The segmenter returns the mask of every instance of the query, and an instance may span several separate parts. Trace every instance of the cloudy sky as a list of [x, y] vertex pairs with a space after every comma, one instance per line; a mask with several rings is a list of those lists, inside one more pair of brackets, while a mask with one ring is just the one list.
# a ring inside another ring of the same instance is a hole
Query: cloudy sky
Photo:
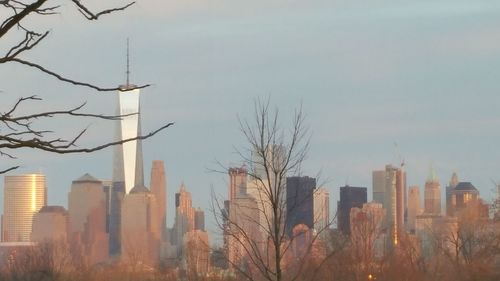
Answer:
[[[312, 135], [311, 150], [304, 167], [306, 174], [315, 175], [320, 171], [331, 194], [332, 210], [336, 208], [339, 185], [368, 186], [371, 199], [371, 171], [404, 158], [408, 175], [408, 184], [423, 187], [432, 163], [444, 189], [454, 170], [462, 181], [471, 181], [485, 198], [492, 198], [493, 180], [500, 180], [500, 112], [500, 2], [496, 0], [429, 0], [407, 1], [385, 0], [370, 1], [218, 0], [152, 0], [140, 1], [125, 12], [107, 16], [96, 22], [87, 22], [68, 2], [62, 1], [62, 13], [51, 17], [31, 19], [26, 24], [41, 31], [51, 29], [51, 35], [26, 57], [71, 77], [104, 86], [114, 86], [125, 82], [126, 37], [131, 41], [131, 80], [136, 84], [149, 83], [154, 85], [142, 91], [142, 124], [145, 132], [168, 122], [176, 122], [174, 126], [143, 144], [146, 175], [154, 159], [165, 160], [168, 180], [168, 225], [173, 225], [173, 195], [183, 180], [193, 195], [194, 205], [208, 209], [210, 186], [223, 195], [227, 190], [226, 176], [207, 171], [216, 166], [216, 160], [229, 165], [240, 163], [234, 148], [246, 145], [238, 127], [237, 116], [251, 119], [254, 98], [271, 96], [271, 104], [278, 106], [284, 122], [289, 122], [294, 108], [302, 103]], [[88, 111], [113, 115], [116, 105], [116, 93], [98, 93], [88, 89], [64, 84], [34, 70], [12, 64], [5, 64], [0, 67], [1, 108], [2, 112], [19, 97], [36, 94], [44, 98], [46, 102], [26, 104], [25, 111], [75, 106], [86, 101]], [[67, 205], [67, 195], [72, 181], [87, 172], [104, 179], [111, 178], [112, 148], [89, 155], [53, 155], [26, 150], [16, 152], [17, 162], [2, 159], [2, 166], [17, 163], [23, 165], [16, 173], [40, 171], [46, 174], [49, 191], [49, 204]], [[67, 119], [43, 124], [67, 137], [88, 126], [89, 132], [80, 144], [89, 146], [113, 140], [112, 122]], [[83, 1], [96, 9], [124, 2], [115, 1]], [[1, 52], [9, 46], [3, 40]]]

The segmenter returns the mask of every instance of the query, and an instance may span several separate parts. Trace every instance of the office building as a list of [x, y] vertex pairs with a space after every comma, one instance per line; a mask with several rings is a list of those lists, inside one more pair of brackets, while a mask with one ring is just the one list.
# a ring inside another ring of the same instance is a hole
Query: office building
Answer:
[[81, 253], [85, 262], [89, 265], [107, 261], [109, 254], [109, 238], [106, 229], [106, 195], [103, 188], [102, 182], [87, 173], [71, 183], [71, 189], [68, 195], [69, 233], [69, 240], [71, 245]]
[[24, 174], [22, 175], [13, 175], [4, 177], [4, 194], [3, 201], [4, 207], [2, 232], [3, 242], [29, 242], [31, 237], [33, 216], [47, 203], [47, 189], [44, 175], [40, 174]]
[[385, 170], [379, 170], [377, 171], [373, 171], [372, 174], [372, 183], [373, 197], [373, 201], [382, 204], [384, 204], [384, 200], [386, 175]]
[[[381, 179], [384, 178], [383, 199], [380, 198], [382, 193], [378, 193], [379, 197], [377, 200], [382, 200], [383, 207], [386, 211], [385, 222], [389, 234], [386, 238], [391, 240], [387, 244], [389, 249], [398, 244], [398, 241], [400, 232], [404, 230], [405, 210], [406, 209], [404, 196], [406, 193], [406, 174], [402, 167], [398, 168], [387, 164], [384, 171], [375, 171], [374, 173], [377, 177], [374, 176], [374, 189], [377, 188], [378, 190], [382, 190], [381, 186]], [[374, 190], [374, 196], [377, 195]], [[375, 202], [380, 203], [380, 202], [374, 200]]]
[[345, 235], [350, 235], [350, 217], [351, 209], [355, 207], [360, 209], [367, 201], [367, 187], [352, 187], [347, 185], [340, 188], [340, 199], [337, 205], [338, 229]]
[[235, 198], [240, 194], [246, 194], [247, 176], [248, 173], [245, 167], [240, 167], [242, 168], [229, 168], [228, 172], [229, 174], [229, 185], [228, 196], [229, 200], [233, 200]]
[[33, 220], [33, 224], [31, 236], [31, 240], [34, 242], [51, 241], [59, 243], [67, 243], [68, 232], [69, 228], [69, 216], [67, 211], [64, 207], [60, 206], [44, 206], [34, 215]]
[[192, 206], [192, 200], [191, 193], [187, 191], [186, 186], [182, 183], [179, 190], [175, 195], [176, 214], [175, 219], [174, 228], [174, 232], [172, 244], [177, 245], [178, 249], [178, 255], [182, 254], [182, 250], [183, 236], [188, 232], [194, 230], [194, 209]]
[[431, 171], [431, 173], [427, 180], [426, 179], [424, 194], [424, 213], [430, 215], [441, 215], [441, 190], [439, 181], [434, 172], [435, 171]]
[[421, 214], [420, 207], [420, 194], [419, 187], [417, 186], [412, 186], [409, 188], [408, 205], [408, 218], [407, 229], [411, 232], [409, 233], [414, 233], [416, 229], [416, 217]]
[[479, 200], [479, 191], [469, 182], [459, 182], [453, 190], [452, 193], [452, 200], [451, 198], [452, 204], [451, 211], [454, 216], [458, 215], [460, 211], [466, 208], [469, 202], [473, 202]]
[[448, 186], [446, 186], [446, 215], [448, 216], [452, 216], [453, 214], [452, 197], [453, 189], [458, 185], [459, 181], [457, 174], [454, 172], [452, 175], [451, 179]]
[[160, 228], [162, 241], [165, 241], [167, 236], [166, 232], [167, 226], [166, 218], [167, 210], [166, 202], [167, 194], [166, 196], [167, 188], [167, 183], [164, 165], [164, 161], [156, 160], [152, 163], [150, 184], [151, 186], [151, 193], [155, 196], [156, 200], [158, 206], [157, 211], [158, 224]]
[[325, 238], [328, 232], [327, 231], [331, 224], [329, 213], [330, 215], [329, 192], [325, 188], [321, 187], [314, 192], [314, 203], [313, 201], [314, 209], [314, 230], [319, 233], [321, 237]]
[[121, 215], [121, 258], [125, 263], [142, 264], [150, 267], [154, 267], [158, 265], [160, 256], [160, 231], [156, 198], [144, 185], [139, 186], [135, 186], [129, 193], [124, 196]]
[[198, 230], [205, 231], [205, 216], [204, 211], [199, 208], [196, 208], [194, 214], [194, 222], [195, 220], [194, 226], [194, 230]]
[[293, 228], [297, 225], [302, 224], [306, 226], [310, 229], [314, 228], [314, 193], [316, 189], [316, 179], [306, 176], [301, 177], [287, 177], [286, 180], [286, 232], [291, 238]]

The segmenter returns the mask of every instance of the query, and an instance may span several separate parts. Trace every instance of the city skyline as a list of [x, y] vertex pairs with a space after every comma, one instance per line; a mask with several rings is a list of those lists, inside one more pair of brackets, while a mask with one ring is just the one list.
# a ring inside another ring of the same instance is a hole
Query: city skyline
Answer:
[[[309, 159], [305, 162], [306, 174], [314, 175], [319, 169], [328, 180], [326, 186], [330, 192], [332, 211], [338, 198], [337, 188], [345, 184], [366, 186], [371, 200], [371, 171], [388, 163], [399, 165], [399, 154], [405, 159], [409, 185], [419, 185], [422, 197], [429, 164], [433, 162], [441, 185], [441, 201], [444, 202], [444, 187], [455, 170], [463, 181], [472, 182], [486, 199], [494, 197], [492, 180], [500, 179], [497, 169], [500, 152], [484, 149], [495, 144], [499, 134], [493, 130], [500, 123], [494, 107], [500, 103], [494, 74], [500, 43], [494, 35], [498, 28], [499, 4], [489, 1], [442, 1], [434, 8], [426, 1], [402, 6], [386, 0], [376, 7], [355, 1], [348, 5], [320, 1], [316, 4], [295, 4], [287, 8], [275, 3], [262, 8], [259, 4], [233, 4], [223, 1], [220, 8], [192, 1], [188, 4], [152, 2], [113, 16], [116, 25], [105, 22], [96, 29], [88, 27], [95, 40], [91, 44], [67, 54], [76, 63], [81, 54], [89, 60], [80, 62], [81, 73], [66, 61], [53, 60], [60, 47], [73, 47], [70, 33], [72, 20], [68, 16], [50, 20], [56, 22], [53, 35], [38, 52], [41, 60], [51, 60], [55, 69], [67, 70], [72, 75], [81, 75], [99, 84], [113, 85], [122, 80], [125, 37], [131, 37], [132, 52], [132, 76], [134, 81], [150, 82], [154, 85], [143, 90], [144, 127], [152, 128], [165, 121], [175, 121], [176, 125], [144, 144], [145, 171], [149, 170], [152, 160], [164, 160], [170, 186], [179, 186], [183, 179], [191, 190], [208, 195], [211, 183], [221, 195], [227, 191], [227, 179], [206, 171], [215, 166], [215, 159], [227, 164], [237, 161], [231, 147], [243, 145], [235, 116], [248, 117], [254, 96], [271, 95], [272, 102], [280, 107], [284, 116], [302, 100], [313, 134]], [[18, 155], [23, 167], [14, 174], [43, 170], [47, 177], [49, 204], [66, 206], [65, 197], [72, 180], [87, 172], [99, 178], [111, 178], [112, 148], [90, 155], [55, 156], [27, 151]], [[89, 109], [106, 114], [114, 106], [113, 95], [88, 95], [88, 90], [64, 85], [12, 65], [10, 71], [2, 70], [6, 83], [2, 90], [7, 100], [36, 92], [55, 105], [64, 106], [73, 98], [60, 98], [74, 93], [74, 100], [88, 101]], [[112, 123], [91, 123], [88, 139], [91, 144], [112, 140]], [[151, 39], [136, 31], [150, 28], [164, 22], [167, 30], [156, 42], [159, 50], [150, 50]], [[14, 88], [15, 75], [32, 77], [41, 82]], [[161, 6], [173, 16], [166, 21], [151, 12]], [[266, 47], [272, 34], [278, 34], [275, 48], [285, 50], [279, 53]], [[207, 209], [206, 195], [193, 198], [193, 205]], [[145, 19], [136, 27], [126, 22], [130, 16]], [[169, 208], [168, 221], [172, 226], [173, 212]], [[65, 124], [63, 131], [71, 130], [75, 125]], [[173, 197], [169, 195], [167, 206], [173, 206]], [[106, 32], [117, 32], [105, 41]], [[254, 72], [262, 68], [269, 68], [259, 75]], [[453, 3], [453, 9], [446, 10], [446, 3]], [[219, 51], [226, 45], [232, 48], [226, 52]], [[277, 13], [282, 16], [280, 21], [271, 16]], [[97, 65], [103, 69], [89, 73]], [[68, 27], [58, 26], [62, 22], [70, 23]], [[427, 28], [420, 27], [425, 18]]]

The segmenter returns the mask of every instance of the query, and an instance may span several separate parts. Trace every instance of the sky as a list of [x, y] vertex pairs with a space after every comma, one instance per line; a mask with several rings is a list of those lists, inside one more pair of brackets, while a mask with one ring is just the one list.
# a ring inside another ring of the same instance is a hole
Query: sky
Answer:
[[[339, 186], [366, 186], [371, 200], [371, 173], [390, 163], [397, 165], [404, 159], [409, 184], [423, 187], [433, 165], [443, 190], [456, 171], [460, 180], [472, 182], [489, 201], [494, 195], [492, 181], [500, 181], [500, 152], [497, 145], [500, 135], [500, 86], [500, 2], [496, 0], [425, 0], [413, 1], [379, 0], [375, 1], [343, 0], [316, 1], [270, 0], [198, 0], [140, 0], [126, 11], [103, 17], [99, 21], [87, 22], [67, 1], [61, 1], [61, 13], [53, 16], [32, 18], [24, 23], [41, 31], [48, 29], [52, 32], [35, 50], [23, 56], [69, 77], [103, 86], [114, 86], [125, 83], [126, 38], [130, 38], [131, 81], [137, 84], [153, 84], [142, 91], [141, 102], [143, 133], [169, 122], [176, 122], [174, 126], [143, 143], [145, 173], [148, 180], [152, 160], [165, 160], [168, 185], [168, 226], [173, 225], [174, 195], [183, 181], [193, 195], [193, 205], [205, 209], [209, 229], [214, 230], [209, 209], [211, 188], [223, 196], [227, 194], [227, 175], [209, 171], [217, 167], [217, 161], [227, 165], [240, 165], [235, 148], [244, 148], [246, 143], [239, 129], [238, 118], [252, 119], [254, 99], [270, 97], [271, 104], [279, 109], [283, 124], [290, 124], [293, 110], [302, 104], [312, 136], [310, 153], [304, 164], [304, 174], [314, 176], [321, 171], [321, 181], [330, 192], [331, 210], [336, 210]], [[5, 111], [17, 98], [35, 94], [43, 98], [43, 102], [25, 104], [24, 112], [72, 107], [87, 101], [86, 109], [93, 113], [114, 114], [117, 100], [116, 93], [101, 93], [85, 88], [66, 84], [31, 69], [13, 64], [2, 64], [0, 68], [1, 110]], [[91, 154], [55, 155], [29, 150], [15, 151], [17, 161], [2, 158], [2, 167], [13, 164], [23, 165], [15, 173], [42, 172], [47, 176], [48, 204], [67, 206], [67, 195], [72, 181], [87, 172], [101, 179], [111, 179], [112, 148]], [[89, 128], [79, 146], [90, 146], [113, 140], [113, 121], [64, 118], [64, 120], [43, 121], [37, 126], [56, 130], [59, 135], [69, 138], [83, 128]], [[117, 0], [105, 1], [84, 1], [94, 10], [125, 2]], [[14, 33], [0, 47], [2, 52], [18, 38]]]

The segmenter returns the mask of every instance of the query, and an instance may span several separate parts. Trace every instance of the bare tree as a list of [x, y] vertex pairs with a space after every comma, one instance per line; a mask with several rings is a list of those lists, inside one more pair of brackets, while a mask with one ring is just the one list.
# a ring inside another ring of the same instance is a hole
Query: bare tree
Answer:
[[[41, 97], [33, 96], [19, 98], [15, 104], [0, 113], [0, 156], [16, 159], [12, 151], [17, 149], [28, 148], [60, 154], [73, 153], [89, 153], [129, 141], [148, 138], [172, 125], [170, 122], [147, 134], [124, 140], [107, 143], [93, 147], [81, 147], [77, 146], [79, 140], [86, 133], [86, 129], [82, 129], [79, 133], [70, 138], [59, 137], [55, 132], [45, 129], [41, 129], [36, 126], [37, 122], [45, 119], [54, 118], [58, 120], [68, 117], [110, 120], [117, 120], [126, 116], [111, 116], [84, 112], [85, 103], [75, 107], [67, 109], [26, 113], [20, 113], [20, 107], [29, 101], [41, 101]], [[50, 30], [40, 31], [30, 27], [26, 23], [29, 18], [40, 16], [50, 16], [61, 12], [61, 6], [50, 0], [0, 0], [0, 6], [3, 12], [0, 28], [0, 41], [9, 44], [14, 37], [19, 40], [6, 47], [6, 53], [0, 56], [0, 64], [19, 64], [28, 68], [32, 68], [65, 83], [89, 88], [99, 92], [105, 92], [121, 90], [127, 91], [146, 87], [150, 85], [128, 86], [127, 88], [97, 86], [91, 83], [74, 80], [31, 60], [23, 58], [49, 36]], [[69, 0], [68, 2], [88, 20], [97, 20], [106, 15], [125, 10], [136, 2], [127, 3], [119, 7], [112, 7], [98, 11], [94, 11], [80, 0]], [[13, 170], [20, 166], [12, 166], [0, 170], [0, 174]]]
[[[321, 229], [309, 229], [304, 225], [300, 226], [291, 235], [287, 228], [287, 211], [286, 184], [287, 176], [301, 175], [301, 169], [309, 148], [309, 132], [304, 123], [305, 117], [301, 108], [296, 109], [289, 127], [281, 127], [278, 110], [271, 110], [269, 100], [263, 101], [259, 99], [255, 103], [255, 112], [252, 121], [239, 119], [240, 129], [246, 140], [247, 146], [237, 152], [245, 167], [244, 172], [248, 177], [245, 193], [227, 202], [226, 206], [214, 193], [213, 208], [217, 223], [227, 238], [226, 258], [231, 268], [242, 278], [249, 280], [296, 280], [305, 276], [301, 274], [312, 262], [305, 263], [313, 257], [325, 258], [327, 254], [320, 238], [329, 228], [331, 221], [321, 223]], [[300, 203], [305, 198], [300, 198], [293, 207], [300, 209]], [[319, 262], [313, 263], [319, 266], [325, 263]], [[288, 205], [288, 213], [292, 209]], [[315, 218], [316, 221], [324, 218]], [[224, 167], [226, 174], [228, 169]]]

